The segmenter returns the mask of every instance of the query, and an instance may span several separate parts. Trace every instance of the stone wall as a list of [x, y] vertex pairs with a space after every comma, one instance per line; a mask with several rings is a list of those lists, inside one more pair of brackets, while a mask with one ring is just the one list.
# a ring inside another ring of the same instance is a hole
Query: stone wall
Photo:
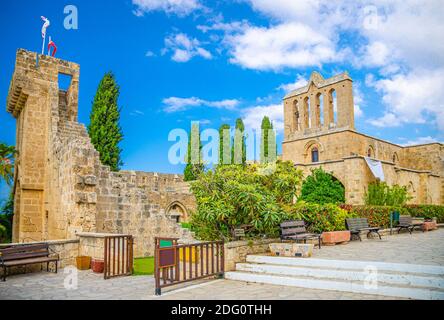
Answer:
[[[77, 121], [80, 68], [77, 64], [19, 49], [17, 53], [16, 66], [11, 83], [7, 103], [7, 109], [17, 120], [17, 148], [19, 152], [16, 163], [15, 174], [15, 199], [16, 203], [14, 215], [13, 241], [24, 242], [58, 239], [69, 239], [81, 232], [131, 233], [135, 240], [135, 255], [153, 255], [154, 236], [166, 236], [188, 239], [194, 236], [187, 230], [181, 228], [177, 221], [186, 221], [195, 207], [195, 199], [180, 175], [163, 174], [129, 171], [111, 172], [109, 168], [101, 163], [99, 154], [92, 145], [85, 126]], [[59, 90], [58, 81], [59, 74], [71, 75], [71, 82], [67, 91]]]
[[225, 271], [235, 271], [236, 263], [246, 262], [247, 255], [256, 254], [264, 254], [269, 252], [269, 244], [272, 243], [280, 242], [280, 239], [262, 239], [264, 240], [236, 241], [227, 243], [224, 245], [225, 261]]
[[[422, 204], [444, 204], [444, 145], [439, 143], [405, 147], [363, 134], [354, 131], [354, 112], [350, 105], [353, 100], [352, 93], [351, 78], [345, 73], [325, 80], [317, 73], [313, 73], [307, 86], [295, 90], [284, 98], [284, 116], [285, 128], [282, 161], [292, 161], [304, 171], [305, 176], [310, 174], [310, 169], [321, 167], [333, 173], [336, 178], [344, 185], [346, 193], [346, 201], [351, 204], [363, 204], [368, 183], [375, 181], [374, 177], [365, 162], [363, 157], [370, 157], [382, 162], [386, 180], [389, 185], [397, 184], [407, 186], [412, 197], [411, 203]], [[331, 121], [331, 90], [337, 90], [337, 105], [338, 121], [331, 126], [324, 122], [323, 126], [319, 120], [321, 104], [319, 97], [323, 95], [324, 120]], [[297, 109], [303, 100], [310, 98], [310, 109], [304, 103], [302, 110]], [[310, 116], [312, 120], [308, 129], [307, 119], [303, 117], [307, 110], [311, 112]], [[303, 125], [298, 125], [296, 120], [301, 117], [305, 119]], [[318, 153], [318, 161], [313, 162], [312, 152]]]

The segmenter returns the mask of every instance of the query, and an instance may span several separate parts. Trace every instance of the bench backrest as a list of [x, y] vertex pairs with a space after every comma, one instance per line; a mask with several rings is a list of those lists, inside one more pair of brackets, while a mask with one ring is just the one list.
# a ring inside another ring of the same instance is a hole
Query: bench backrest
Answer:
[[281, 223], [280, 226], [281, 232], [281, 236], [285, 237], [286, 236], [291, 236], [306, 233], [307, 231], [306, 232], [305, 222], [302, 220], [296, 220], [292, 221], [286, 221]]
[[401, 215], [399, 219], [399, 224], [402, 225], [411, 225], [412, 223], [412, 217], [408, 215]]
[[40, 257], [45, 257], [49, 256], [49, 244], [32, 244], [30, 245], [19, 245], [2, 249], [0, 249], [0, 256], [3, 261], [20, 260], [24, 259]]
[[353, 230], [357, 230], [370, 227], [369, 226], [367, 218], [348, 218], [347, 217], [346, 222], [347, 229], [353, 231]]

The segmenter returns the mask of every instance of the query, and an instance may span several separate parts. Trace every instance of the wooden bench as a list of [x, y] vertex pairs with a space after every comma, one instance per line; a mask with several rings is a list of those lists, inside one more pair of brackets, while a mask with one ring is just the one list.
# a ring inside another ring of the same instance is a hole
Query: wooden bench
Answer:
[[346, 224], [347, 228], [351, 233], [352, 237], [357, 236], [361, 242], [362, 240], [360, 234], [362, 232], [367, 232], [367, 237], [372, 233], [376, 233], [379, 237], [379, 239], [382, 239], [380, 234], [379, 233], [380, 228], [378, 227], [371, 227], [369, 226], [367, 218], [350, 218], [346, 219]]
[[55, 273], [57, 273], [59, 256], [55, 254], [56, 256], [51, 257], [50, 249], [48, 244], [30, 244], [28, 245], [20, 245], [8, 247], [0, 250], [0, 266], [3, 270], [2, 280], [6, 281], [7, 272], [10, 267], [21, 266], [33, 264], [41, 264], [46, 263], [46, 270], [49, 271], [49, 263], [53, 262], [55, 265]]
[[421, 227], [422, 229], [423, 223], [413, 223], [413, 219], [411, 216], [407, 215], [401, 215], [399, 219], [399, 224], [397, 225], [398, 231], [398, 235], [402, 229], [406, 229], [408, 230], [411, 235], [415, 227]]
[[296, 220], [294, 221], [285, 221], [280, 224], [280, 233], [281, 241], [287, 241], [285, 240], [296, 241], [303, 240], [305, 244], [308, 239], [318, 239], [318, 246], [321, 250], [321, 234], [307, 233], [305, 222], [302, 220]]

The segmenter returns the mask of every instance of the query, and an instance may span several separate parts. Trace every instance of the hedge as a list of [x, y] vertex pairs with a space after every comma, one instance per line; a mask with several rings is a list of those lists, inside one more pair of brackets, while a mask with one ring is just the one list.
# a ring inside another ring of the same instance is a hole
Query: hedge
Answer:
[[429, 219], [437, 218], [437, 222], [440, 223], [444, 223], [444, 206], [438, 205], [405, 205], [404, 208], [408, 214], [414, 217], [423, 217]]
[[370, 226], [385, 228], [390, 228], [390, 213], [396, 211], [403, 215], [410, 215], [414, 217], [420, 217], [430, 219], [437, 217], [438, 223], [444, 223], [444, 206], [436, 205], [406, 205], [402, 207], [382, 206], [369, 206], [361, 205], [363, 206], [341, 205], [340, 207], [350, 213], [352, 213], [359, 217], [367, 218]]

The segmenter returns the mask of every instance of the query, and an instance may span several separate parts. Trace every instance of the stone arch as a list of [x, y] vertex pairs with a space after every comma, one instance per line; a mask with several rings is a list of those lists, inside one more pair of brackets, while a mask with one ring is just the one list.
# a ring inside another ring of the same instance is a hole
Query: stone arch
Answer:
[[324, 147], [323, 146], [319, 141], [315, 140], [311, 140], [307, 142], [304, 147], [304, 154], [305, 158], [309, 161], [306, 162], [312, 162], [312, 153], [313, 149], [317, 149], [318, 153], [318, 162], [322, 161], [321, 155], [324, 151]]
[[314, 126], [317, 127], [322, 127], [324, 124], [324, 95], [320, 92], [318, 92], [315, 97], [315, 116], [316, 118]]
[[301, 114], [299, 106], [299, 103], [297, 99], [296, 98], [293, 102], [293, 115], [294, 123], [293, 130], [296, 131], [300, 131], [301, 129]]
[[324, 121], [326, 122], [326, 126], [328, 127], [332, 127], [336, 126], [337, 122], [337, 111], [338, 113], [337, 106], [337, 99], [336, 90], [335, 88], [331, 88], [328, 92], [328, 99], [327, 108], [326, 112], [328, 116]]
[[392, 161], [395, 165], [399, 164], [399, 158], [397, 152], [394, 152], [392, 157]]
[[370, 158], [376, 158], [375, 151], [374, 147], [371, 145], [370, 144], [367, 148], [366, 152], [366, 156]]
[[166, 216], [170, 217], [170, 218], [178, 223], [188, 221], [188, 211], [185, 206], [184, 204], [183, 204], [179, 201], [173, 201], [167, 206], [165, 210]]
[[303, 118], [305, 128], [311, 128], [311, 112], [312, 112], [310, 104], [311, 104], [310, 97], [309, 98], [308, 96], [304, 98], [304, 120]]

